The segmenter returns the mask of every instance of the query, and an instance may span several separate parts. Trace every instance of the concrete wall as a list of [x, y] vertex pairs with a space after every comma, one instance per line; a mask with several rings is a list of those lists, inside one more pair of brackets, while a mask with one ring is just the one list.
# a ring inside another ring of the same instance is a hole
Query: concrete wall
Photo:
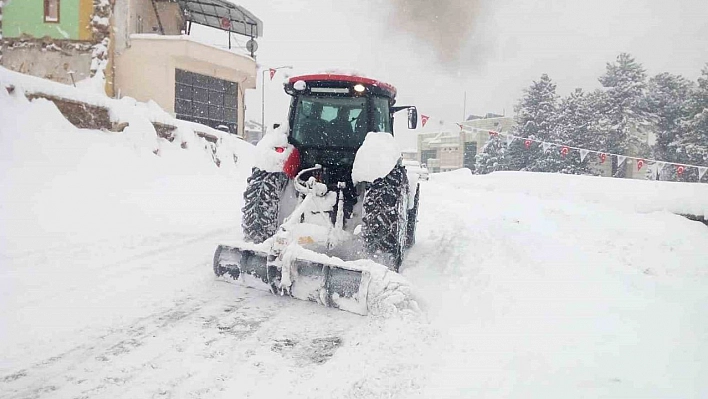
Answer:
[[116, 93], [122, 96], [129, 96], [141, 101], [153, 100], [165, 110], [174, 115], [175, 89], [175, 69], [181, 69], [238, 83], [239, 87], [238, 100], [238, 117], [239, 135], [243, 137], [244, 121], [244, 89], [254, 89], [256, 81], [256, 65], [254, 60], [249, 57], [193, 41], [186, 36], [134, 35], [130, 39], [130, 46], [115, 57], [115, 85]]
[[8, 38], [18, 38], [24, 35], [36, 38], [49, 37], [54, 39], [75, 40], [91, 40], [92, 36], [90, 25], [90, 20], [93, 9], [92, 0], [61, 0], [59, 10], [60, 14], [59, 23], [44, 22], [44, 0], [17, 0], [5, 5], [3, 11], [3, 37]]
[[34, 44], [30, 46], [10, 48], [11, 47], [5, 47], [0, 65], [11, 70], [67, 84], [72, 84], [71, 77], [68, 72], [74, 71], [74, 78], [77, 82], [90, 76], [91, 52], [77, 50], [67, 47], [60, 51], [43, 49], [41, 44]]
[[[127, 34], [140, 33], [160, 33], [159, 28], [158, 19], [152, 4], [151, 0], [123, 0], [126, 4], [129, 11], [126, 28]], [[180, 9], [178, 3], [158, 2], [156, 4], [165, 35], [180, 35], [184, 25]]]

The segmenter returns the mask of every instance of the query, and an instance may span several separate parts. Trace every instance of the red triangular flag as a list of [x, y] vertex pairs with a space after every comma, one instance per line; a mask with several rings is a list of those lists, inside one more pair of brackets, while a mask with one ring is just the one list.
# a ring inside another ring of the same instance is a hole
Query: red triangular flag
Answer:
[[498, 132], [494, 131], [489, 130], [491, 131], [488, 132], [490, 136], [497, 136], [498, 134]]
[[276, 69], [270, 68], [269, 71], [270, 75], [270, 79], [272, 80], [276, 72]]
[[526, 148], [529, 149], [532, 143], [532, 141], [527, 139], [524, 143]]
[[637, 169], [638, 171], [641, 170], [645, 163], [646, 162], [642, 159], [638, 159], [640, 160], [637, 160]]
[[429, 118], [430, 117], [426, 115], [422, 115], [421, 113], [421, 118], [422, 126], [424, 127], [427, 122]]
[[601, 163], [604, 163], [606, 159], [607, 155], [608, 154], [603, 153], [599, 153], [599, 157], [601, 161]]
[[569, 151], [569, 147], [565, 146], [563, 146], [560, 151], [563, 158], [564, 158], [568, 155]]
[[680, 176], [684, 173], [685, 169], [686, 168], [682, 165], [678, 165], [677, 168], [677, 174]]

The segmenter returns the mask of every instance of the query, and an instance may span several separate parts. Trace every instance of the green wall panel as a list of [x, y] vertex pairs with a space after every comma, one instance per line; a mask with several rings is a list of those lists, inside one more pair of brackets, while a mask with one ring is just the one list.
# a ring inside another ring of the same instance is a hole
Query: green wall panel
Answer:
[[60, 0], [60, 23], [44, 23], [44, 0], [11, 0], [10, 3], [5, 5], [3, 9], [3, 36], [6, 38], [17, 38], [24, 34], [39, 38], [46, 36], [57, 39], [64, 39], [79, 40], [79, 10], [80, 0]]

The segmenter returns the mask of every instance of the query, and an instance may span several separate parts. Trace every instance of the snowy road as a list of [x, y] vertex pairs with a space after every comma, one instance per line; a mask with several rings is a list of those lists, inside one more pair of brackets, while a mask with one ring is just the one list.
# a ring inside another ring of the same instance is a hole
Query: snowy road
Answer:
[[[158, 242], [128, 258], [105, 263], [91, 272], [91, 283], [51, 285], [51, 276], [38, 277], [49, 285], [41, 297], [22, 304], [12, 304], [12, 315], [5, 313], [10, 335], [21, 334], [16, 330], [57, 329], [40, 333], [50, 340], [38, 343], [31, 334], [11, 348], [3, 346], [4, 366], [11, 365], [14, 371], [1, 377], [2, 397], [148, 397], [156, 394], [171, 397], [218, 397], [225, 387], [234, 384], [240, 394], [260, 396], [271, 383], [273, 371], [293, 370], [290, 377], [294, 378], [329, 360], [342, 344], [342, 335], [348, 327], [363, 323], [365, 319], [342, 312], [325, 309], [216, 281], [210, 270], [210, 257], [217, 243], [228, 239], [233, 233], [214, 232], [207, 235], [174, 242]], [[101, 255], [91, 258], [73, 258], [90, 264], [102, 261]], [[61, 317], [51, 318], [56, 311]]]
[[[406, 318], [380, 319], [362, 317], [217, 281], [209, 269], [214, 246], [238, 235], [238, 229], [225, 228], [194, 236], [171, 236], [135, 243], [133, 251], [116, 251], [125, 257], [113, 260], [107, 248], [62, 249], [21, 259], [27, 267], [62, 253], [92, 271], [66, 279], [47, 273], [31, 277], [38, 290], [12, 297], [2, 315], [11, 343], [4, 339], [0, 390], [2, 398], [269, 397], [519, 397], [565, 397], [575, 393], [589, 397], [703, 397], [708, 391], [705, 381], [708, 325], [704, 316], [707, 302], [705, 269], [696, 246], [708, 247], [708, 227], [665, 212], [645, 215], [616, 211], [595, 205], [543, 200], [522, 194], [496, 193], [442, 180], [424, 184], [419, 240], [405, 261], [403, 274], [417, 286], [426, 305], [426, 320]], [[76, 271], [76, 266], [59, 260], [54, 266]]]

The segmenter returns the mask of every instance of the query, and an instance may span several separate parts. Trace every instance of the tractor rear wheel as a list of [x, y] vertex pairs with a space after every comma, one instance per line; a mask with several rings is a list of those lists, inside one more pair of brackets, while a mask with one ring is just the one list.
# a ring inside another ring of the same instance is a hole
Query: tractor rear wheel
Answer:
[[407, 238], [408, 222], [408, 200], [409, 182], [404, 167], [397, 165], [387, 176], [380, 178], [369, 184], [366, 190], [363, 203], [362, 234], [366, 250], [374, 261], [384, 264], [392, 270], [397, 271], [402, 263], [404, 250]]
[[408, 210], [407, 230], [406, 239], [406, 243], [405, 247], [408, 248], [412, 247], [415, 243], [415, 238], [417, 223], [417, 217], [419, 204], [420, 188], [420, 184], [417, 184], [414, 199], [413, 207]]
[[244, 194], [244, 206], [242, 209], [242, 226], [244, 237], [247, 241], [251, 241], [257, 243], [261, 243], [275, 234], [278, 227], [278, 215], [281, 196], [288, 179], [284, 172], [272, 173], [254, 167], [252, 174], [247, 180], [248, 184]]

